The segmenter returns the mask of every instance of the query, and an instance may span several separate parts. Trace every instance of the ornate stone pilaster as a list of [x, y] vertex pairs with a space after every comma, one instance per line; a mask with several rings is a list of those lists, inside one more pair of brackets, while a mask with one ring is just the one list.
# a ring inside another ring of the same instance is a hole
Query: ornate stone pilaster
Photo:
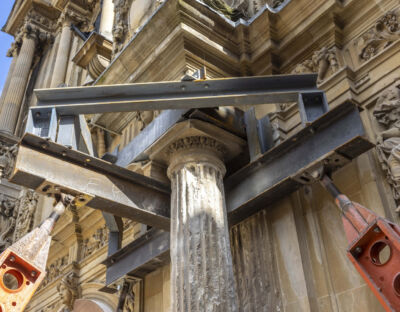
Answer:
[[23, 30], [23, 36], [21, 49], [12, 75], [4, 102], [0, 117], [0, 131], [13, 134], [18, 117], [22, 100], [24, 95], [26, 86], [31, 68], [32, 63], [35, 53], [37, 42], [37, 31], [34, 30], [30, 24], [25, 24]]
[[233, 273], [223, 182], [223, 177], [226, 170], [222, 158], [223, 147], [214, 139], [204, 136], [191, 136], [176, 141], [169, 147], [170, 163], [168, 170], [168, 174], [172, 184], [171, 211], [171, 255], [172, 269], [171, 276], [172, 310], [176, 312], [196, 311], [223, 312], [238, 311], [237, 297]]

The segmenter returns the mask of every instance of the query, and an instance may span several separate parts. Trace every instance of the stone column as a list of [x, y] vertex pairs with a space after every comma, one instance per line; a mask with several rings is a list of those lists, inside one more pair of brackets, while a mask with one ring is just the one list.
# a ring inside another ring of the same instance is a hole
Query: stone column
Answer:
[[37, 37], [35, 32], [27, 25], [24, 30], [24, 35], [20, 52], [17, 60], [15, 66], [4, 101], [3, 107], [0, 116], [0, 130], [9, 133], [13, 134], [18, 117], [22, 100], [24, 96], [26, 87], [34, 56], [37, 42]]
[[237, 295], [234, 280], [223, 183], [223, 178], [226, 169], [222, 160], [222, 147], [214, 139], [203, 136], [192, 136], [177, 141], [169, 147], [170, 159], [168, 174], [172, 184], [171, 211], [171, 259], [172, 265], [171, 278], [172, 312], [204, 312], [229, 312], [238, 311]]
[[60, 22], [61, 26], [62, 26], [58, 49], [57, 52], [55, 64], [51, 82], [50, 87], [55, 88], [61, 84], [65, 83], [66, 72], [67, 70], [72, 39], [71, 22], [64, 14], [61, 18], [62, 22]]
[[9, 86], [13, 76], [14, 70], [17, 60], [18, 54], [18, 50], [14, 43], [13, 42], [12, 46], [7, 53], [7, 57], [12, 57], [12, 61], [11, 62], [6, 80], [3, 87], [2, 94], [0, 100], [0, 114], [2, 109], [2, 108]]
[[101, 15], [100, 27], [99, 31], [101, 35], [112, 41], [113, 37], [112, 32], [114, 21], [114, 5], [113, 0], [103, 0], [103, 5]]

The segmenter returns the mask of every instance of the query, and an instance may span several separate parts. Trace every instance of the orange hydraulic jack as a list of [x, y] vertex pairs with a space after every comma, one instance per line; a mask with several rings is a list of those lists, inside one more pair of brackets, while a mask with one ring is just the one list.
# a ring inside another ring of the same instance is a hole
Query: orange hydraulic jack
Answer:
[[393, 223], [378, 216], [374, 213], [359, 204], [352, 202], [344, 195], [339, 191], [328, 176], [324, 175], [321, 180], [321, 183], [335, 199], [336, 204], [341, 209], [344, 228], [349, 243], [347, 254], [349, 258], [360, 274], [374, 293], [386, 311], [400, 311], [400, 227]]
[[44, 221], [41, 225], [15, 243], [3, 252], [0, 256], [0, 312], [19, 312], [24, 310], [24, 309], [46, 275], [45, 268], [49, 251], [51, 240], [50, 234], [56, 222], [64, 211], [69, 198], [62, 196], [49, 218]]

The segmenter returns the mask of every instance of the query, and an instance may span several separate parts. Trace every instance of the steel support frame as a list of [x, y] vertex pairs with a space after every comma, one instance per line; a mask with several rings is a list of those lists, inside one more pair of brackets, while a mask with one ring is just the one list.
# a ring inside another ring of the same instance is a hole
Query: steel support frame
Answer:
[[[310, 124], [294, 136], [276, 147], [266, 152], [248, 165], [224, 180], [225, 187], [228, 217], [231, 226], [236, 224], [257, 212], [270, 206], [284, 195], [292, 192], [304, 185], [309, 183], [312, 178], [309, 173], [323, 165], [327, 171], [333, 172], [368, 150], [374, 146], [366, 138], [357, 106], [348, 102], [335, 108]], [[146, 267], [151, 267], [158, 263], [161, 267], [165, 263], [159, 260], [154, 254], [156, 250], [164, 259], [169, 250], [169, 244], [166, 249], [165, 241], [169, 238], [169, 234], [164, 232], [162, 238], [150, 236], [146, 238], [146, 243], [141, 242], [138, 248], [135, 242], [122, 249], [116, 254], [108, 258], [104, 263], [107, 267], [107, 285], [112, 283], [128, 273], [141, 277]], [[129, 259], [141, 259], [140, 263], [133, 262]], [[148, 244], [148, 249], [145, 249], [144, 244]], [[162, 241], [158, 246], [158, 240]]]
[[[268, 137], [262, 138], [266, 133], [260, 129], [265, 128], [269, 131], [268, 120], [256, 120], [254, 116], [246, 115], [248, 129], [257, 122], [259, 130], [253, 128], [256, 139], [249, 140], [249, 150], [253, 151], [251, 163], [225, 179], [225, 188], [229, 222], [232, 226], [271, 204], [285, 194], [292, 192], [309, 180], [308, 172], [322, 164], [334, 171], [373, 146], [365, 137], [357, 107], [351, 103], [345, 103], [329, 112], [325, 94], [316, 87], [316, 75], [284, 76], [256, 77], [127, 85], [68, 88], [35, 91], [38, 98], [38, 106], [30, 110], [30, 125], [40, 137], [27, 133], [22, 141], [23, 146], [57, 159], [67, 160], [71, 164], [102, 174], [116, 176], [128, 183], [143, 185], [145, 192], [163, 191], [165, 200], [166, 188], [151, 179], [140, 177], [123, 168], [133, 161], [142, 160], [144, 151], [158, 140], [160, 136], [193, 109], [222, 106], [258, 105], [272, 103], [298, 102], [299, 110], [304, 128], [295, 135], [272, 149]], [[142, 110], [160, 110], [173, 109], [165, 111], [157, 118], [119, 154], [115, 165], [73, 150], [66, 150], [64, 145], [46, 141], [54, 131], [54, 125], [64, 118], [85, 114]], [[146, 267], [157, 265], [169, 252], [169, 233], [154, 229], [139, 239], [109, 256], [105, 263], [107, 267], [107, 286], [129, 273], [139, 276], [146, 273]], [[122, 217], [130, 211], [135, 211], [130, 217], [168, 231], [168, 216], [151, 211], [153, 219], [163, 218], [156, 226], [147, 216], [146, 207], [125, 207], [124, 214], [119, 211], [106, 210], [106, 205], [99, 204], [89, 194], [88, 205]], [[42, 172], [17, 170], [13, 178], [15, 182], [29, 187], [43, 185]], [[109, 253], [119, 247], [120, 234], [115, 229], [115, 240]], [[105, 202], [109, 204], [114, 201], [111, 195]], [[109, 229], [115, 228], [112, 221]]]

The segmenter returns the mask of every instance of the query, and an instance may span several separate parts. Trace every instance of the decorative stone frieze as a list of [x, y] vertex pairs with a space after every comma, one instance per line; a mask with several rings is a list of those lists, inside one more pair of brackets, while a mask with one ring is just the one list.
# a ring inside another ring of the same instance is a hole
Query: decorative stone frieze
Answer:
[[370, 59], [379, 53], [384, 50], [396, 40], [400, 39], [400, 26], [398, 13], [394, 11], [389, 11], [375, 23], [374, 27], [365, 33], [356, 41], [359, 51], [359, 57], [361, 61], [366, 61]]
[[98, 229], [97, 229], [95, 233], [89, 238], [88, 238], [83, 241], [82, 252], [82, 259], [83, 259], [89, 256], [104, 246], [108, 243], [108, 231], [106, 227], [107, 226], [104, 226]]
[[57, 259], [47, 266], [46, 270], [47, 274], [45, 278], [40, 287], [44, 288], [59, 277], [60, 277], [63, 272], [64, 268], [68, 266], [69, 262], [69, 255], [67, 254]]
[[[380, 125], [381, 124], [385, 129], [379, 133], [377, 140], [377, 149], [382, 168], [386, 174], [388, 182], [391, 186], [396, 204], [400, 205], [400, 84], [398, 84], [384, 91], [378, 99], [375, 109], [374, 109], [373, 114]], [[400, 206], [399, 206], [396, 211], [400, 213]]]
[[311, 59], [306, 60], [296, 66], [292, 73], [298, 74], [307, 73], [318, 73], [318, 82], [320, 83], [333, 74], [339, 70], [338, 51], [336, 47], [329, 48], [325, 47], [320, 50], [314, 52]]

